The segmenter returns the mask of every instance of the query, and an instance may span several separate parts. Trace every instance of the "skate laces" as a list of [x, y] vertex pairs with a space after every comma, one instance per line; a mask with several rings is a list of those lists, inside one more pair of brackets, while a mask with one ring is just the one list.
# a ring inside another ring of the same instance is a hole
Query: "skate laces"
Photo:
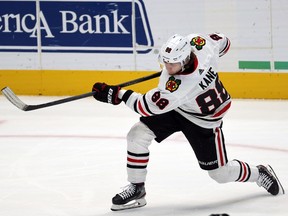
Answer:
[[264, 173], [260, 173], [259, 176], [258, 182], [257, 182], [259, 186], [261, 186], [265, 188], [267, 191], [270, 188], [273, 183], [273, 179], [268, 175]]
[[122, 188], [123, 192], [119, 193], [119, 195], [122, 199], [126, 199], [132, 196], [134, 195], [132, 194], [134, 194], [136, 190], [136, 186], [132, 184], [130, 184]]

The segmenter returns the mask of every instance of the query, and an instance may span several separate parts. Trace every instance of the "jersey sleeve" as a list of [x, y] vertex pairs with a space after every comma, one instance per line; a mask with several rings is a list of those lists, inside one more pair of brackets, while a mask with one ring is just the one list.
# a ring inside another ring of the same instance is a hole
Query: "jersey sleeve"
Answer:
[[155, 88], [151, 90], [144, 94], [137, 93], [131, 90], [127, 90], [124, 94], [122, 98], [122, 99], [128, 107], [134, 111], [142, 116], [150, 116], [157, 115], [168, 112], [174, 109], [175, 109], [181, 104], [179, 98], [177, 98], [176, 94], [175, 96], [164, 91], [158, 88]]
[[231, 45], [229, 38], [224, 35], [225, 34], [217, 33], [212, 33], [214, 34], [210, 34], [209, 37], [213, 40], [218, 43], [219, 47], [219, 57], [221, 57], [227, 53], [230, 47], [230, 43]]

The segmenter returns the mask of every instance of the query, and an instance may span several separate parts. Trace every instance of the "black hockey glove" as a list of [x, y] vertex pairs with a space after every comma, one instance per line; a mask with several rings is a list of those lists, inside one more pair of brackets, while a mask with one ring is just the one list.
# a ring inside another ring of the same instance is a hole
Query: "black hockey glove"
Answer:
[[105, 83], [100, 83], [98, 82], [93, 85], [92, 91], [93, 91], [97, 92], [92, 96], [97, 100], [103, 102], [110, 103], [114, 105], [117, 105], [121, 103], [123, 101], [117, 97], [121, 88], [120, 86], [112, 86], [108, 85]]

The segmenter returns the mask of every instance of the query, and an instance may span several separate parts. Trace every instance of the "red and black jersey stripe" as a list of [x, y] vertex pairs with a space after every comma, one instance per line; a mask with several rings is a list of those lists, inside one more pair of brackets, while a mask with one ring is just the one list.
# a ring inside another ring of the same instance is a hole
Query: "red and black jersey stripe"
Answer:
[[227, 37], [226, 39], [227, 39], [225, 46], [219, 53], [219, 57], [221, 57], [227, 53], [230, 47], [230, 41]]
[[134, 103], [134, 111], [138, 113], [143, 116], [150, 116], [155, 115], [149, 108], [146, 98], [146, 94], [145, 94], [140, 98], [142, 99], [137, 99]]

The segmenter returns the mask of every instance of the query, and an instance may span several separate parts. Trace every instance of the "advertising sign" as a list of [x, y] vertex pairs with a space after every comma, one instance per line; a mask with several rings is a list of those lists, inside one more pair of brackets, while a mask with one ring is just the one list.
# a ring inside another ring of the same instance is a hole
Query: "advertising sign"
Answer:
[[154, 44], [144, 4], [142, 0], [129, 1], [125, 0], [113, 1], [109, 0], [101, 1], [44, 1], [42, 0], [38, 2], [34, 1], [0, 1], [0, 51], [26, 51], [35, 52], [40, 49], [43, 52], [90, 52], [113, 53], [131, 53], [135, 51], [138, 53], [146, 53], [151, 51], [151, 48]]

